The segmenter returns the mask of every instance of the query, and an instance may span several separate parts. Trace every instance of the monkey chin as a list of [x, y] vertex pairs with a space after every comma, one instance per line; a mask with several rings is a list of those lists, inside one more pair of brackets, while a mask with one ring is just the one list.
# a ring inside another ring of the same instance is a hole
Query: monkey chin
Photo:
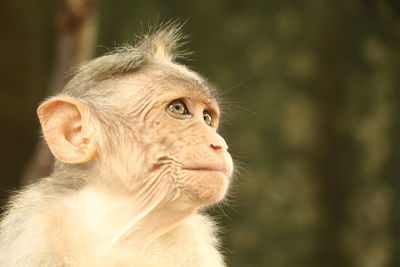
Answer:
[[192, 178], [189, 185], [188, 184], [189, 193], [194, 201], [202, 205], [207, 205], [214, 204], [222, 200], [226, 193], [229, 185], [229, 177], [225, 174], [221, 172], [217, 171], [207, 170], [190, 170]]

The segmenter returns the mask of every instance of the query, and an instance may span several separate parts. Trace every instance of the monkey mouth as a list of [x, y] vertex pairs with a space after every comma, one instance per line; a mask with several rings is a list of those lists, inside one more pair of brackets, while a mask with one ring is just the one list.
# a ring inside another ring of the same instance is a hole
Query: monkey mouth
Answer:
[[227, 169], [221, 168], [211, 168], [200, 167], [196, 168], [183, 168], [183, 170], [196, 171], [213, 172], [217, 172], [222, 174], [226, 176], [227, 177], [229, 177], [229, 171]]

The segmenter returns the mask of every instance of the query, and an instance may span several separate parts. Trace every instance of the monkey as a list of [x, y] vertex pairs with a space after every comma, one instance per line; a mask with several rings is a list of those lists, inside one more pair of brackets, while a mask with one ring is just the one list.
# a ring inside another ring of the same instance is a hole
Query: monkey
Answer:
[[171, 23], [156, 28], [145, 34], [133, 45], [126, 45], [78, 66], [60, 93], [47, 99], [38, 107], [37, 111], [43, 137], [55, 158], [54, 169], [51, 175], [25, 187], [12, 196], [1, 218], [0, 227], [0, 266], [130, 266], [161, 267], [198, 266], [217, 267], [226, 266], [217, 236], [218, 232], [214, 222], [202, 210], [223, 200], [231, 183], [234, 168], [232, 159], [225, 141], [218, 132], [221, 115], [221, 103], [219, 91], [205, 78], [177, 60], [185, 55], [181, 50], [183, 26]]

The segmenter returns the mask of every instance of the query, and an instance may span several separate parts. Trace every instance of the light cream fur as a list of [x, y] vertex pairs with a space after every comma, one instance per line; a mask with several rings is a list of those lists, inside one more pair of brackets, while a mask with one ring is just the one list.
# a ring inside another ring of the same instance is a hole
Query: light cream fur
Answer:
[[[226, 143], [217, 132], [220, 114], [215, 88], [198, 74], [175, 62], [178, 55], [179, 27], [169, 24], [144, 36], [135, 47], [126, 47], [82, 65], [76, 72], [61, 94], [48, 99], [39, 107], [38, 112], [45, 139], [57, 160], [53, 174], [20, 191], [12, 197], [0, 223], [0, 266], [175, 266], [199, 266], [216, 267], [225, 266], [219, 247], [214, 224], [208, 217], [199, 212], [200, 208], [219, 202], [224, 196], [229, 185], [233, 167]], [[176, 99], [183, 100], [190, 113], [186, 115], [175, 114], [168, 109], [169, 104]], [[206, 124], [203, 118], [204, 111], [210, 113], [214, 122], [210, 125]]]

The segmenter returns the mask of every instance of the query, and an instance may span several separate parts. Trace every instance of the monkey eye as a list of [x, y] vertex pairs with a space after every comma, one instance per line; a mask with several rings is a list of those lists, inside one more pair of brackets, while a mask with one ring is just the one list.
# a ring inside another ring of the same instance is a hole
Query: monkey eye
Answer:
[[203, 111], [203, 118], [207, 125], [213, 126], [212, 125], [213, 123], [213, 119], [211, 114], [209, 114], [211, 113], [207, 111]]
[[189, 113], [188, 109], [186, 105], [182, 99], [177, 99], [168, 104], [168, 105], [167, 109], [174, 114], [179, 115], [188, 115]]

